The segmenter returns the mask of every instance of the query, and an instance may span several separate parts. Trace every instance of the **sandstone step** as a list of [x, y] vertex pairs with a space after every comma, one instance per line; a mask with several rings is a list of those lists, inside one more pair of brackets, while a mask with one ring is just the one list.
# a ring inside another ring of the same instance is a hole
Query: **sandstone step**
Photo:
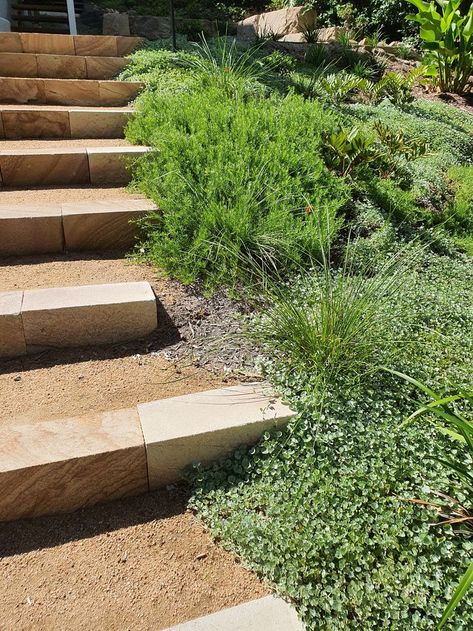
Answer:
[[259, 384], [243, 384], [217, 390], [166, 399], [138, 405], [139, 412], [147, 453], [149, 485], [153, 489], [181, 480], [186, 467], [195, 462], [208, 463], [222, 456], [242, 444], [252, 444], [267, 430], [286, 423], [293, 414], [289, 408], [279, 401], [269, 396]]
[[138, 415], [136, 408], [95, 414], [81, 417], [39, 423], [0, 427], [0, 521], [68, 511], [105, 501], [142, 493], [148, 490], [145, 452]]
[[204, 616], [169, 628], [163, 631], [304, 631], [305, 626], [298, 618], [296, 611], [293, 607], [281, 599], [274, 596], [267, 596]]
[[136, 282], [41, 289], [0, 293], [0, 356], [11, 357], [39, 352], [48, 349], [100, 345], [128, 341], [145, 337], [157, 328], [157, 308], [155, 295], [148, 282]]
[[136, 221], [143, 217], [151, 210], [156, 210], [156, 206], [147, 199], [129, 199], [118, 198], [104, 201], [82, 202], [74, 202], [59, 204], [20, 204], [0, 205], [0, 257], [39, 254], [50, 254], [71, 251], [125, 250], [133, 245], [137, 230]]
[[[275, 398], [264, 384], [246, 384], [219, 390], [166, 399], [166, 407], [152, 413], [159, 401], [148, 403], [145, 411], [135, 408], [30, 424], [10, 424], [0, 428], [0, 521], [67, 511], [131, 494], [141, 493], [167, 480], [176, 480], [183, 473], [177, 468], [203, 457], [206, 461], [233, 450], [237, 445], [254, 443], [265, 430], [283, 426], [294, 413]], [[169, 475], [149, 481], [147, 469], [153, 471], [157, 451], [165, 458], [160, 468], [170, 467]], [[184, 454], [177, 453], [181, 436]]]
[[126, 56], [144, 42], [143, 38], [136, 37], [89, 35], [73, 35], [46, 33], [11, 33], [0, 33], [0, 52], [29, 53], [63, 55], [77, 55], [115, 57]]
[[18, 103], [23, 104], [30, 103], [89, 106], [122, 106], [126, 105], [135, 98], [143, 87], [143, 83], [108, 80], [66, 79], [7, 77], [0, 77], [0, 103]]
[[131, 146], [92, 146], [88, 147], [40, 148], [9, 150], [0, 150], [0, 182], [9, 187], [46, 186], [56, 184], [64, 185], [81, 184], [120, 184], [127, 183], [130, 179], [128, 164], [133, 160], [149, 151], [149, 147]]
[[116, 76], [127, 64], [128, 60], [122, 57], [56, 55], [52, 54], [16, 53], [0, 52], [0, 75], [6, 77], [46, 78], [99, 79], [110, 79]]
[[6, 105], [0, 105], [0, 139], [43, 138], [56, 138], [60, 139], [77, 138], [123, 138], [123, 130], [133, 111], [132, 107], [100, 108], [90, 108], [74, 106]]

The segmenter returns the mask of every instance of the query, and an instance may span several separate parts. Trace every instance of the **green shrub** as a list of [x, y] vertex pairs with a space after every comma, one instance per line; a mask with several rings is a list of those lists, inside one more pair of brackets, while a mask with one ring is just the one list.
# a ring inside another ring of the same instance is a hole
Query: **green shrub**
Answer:
[[[448, 437], [438, 437], [433, 427], [415, 425], [402, 428], [402, 422], [415, 408], [411, 398], [415, 392], [387, 374], [373, 374], [356, 386], [342, 374], [321, 394], [310, 367], [298, 371], [277, 357], [263, 361], [268, 375], [279, 387], [298, 415], [287, 431], [266, 434], [258, 445], [249, 449], [241, 448], [206, 470], [195, 470], [193, 506], [223, 546], [237, 553], [246, 565], [254, 569], [294, 603], [310, 631], [341, 631], [354, 630], [430, 631], [435, 627], [456, 587], [465, 556], [471, 555], [472, 542], [456, 537], [450, 528], [435, 528], [436, 512], [404, 500], [415, 497], [428, 500], [430, 489], [442, 488], [449, 494], [452, 486], [443, 466], [431, 459], [440, 452]], [[461, 385], [470, 381], [473, 356], [473, 270], [469, 261], [426, 255], [420, 266], [411, 272], [409, 280], [389, 300], [397, 322], [392, 322], [399, 352], [395, 357], [394, 366], [424, 379], [430, 385], [444, 382], [446, 373]], [[457, 608], [454, 629], [470, 629], [473, 623], [473, 611], [464, 600]]]
[[[133, 142], [150, 144], [158, 150], [141, 162], [135, 175], [135, 184], [158, 204], [160, 211], [148, 227], [147, 239], [143, 246], [149, 258], [169, 273], [187, 283], [202, 277], [209, 286], [221, 282], [234, 283], [243, 273], [242, 255], [266, 267], [286, 268], [309, 257], [320, 258], [321, 248], [334, 238], [343, 222], [338, 211], [348, 198], [348, 187], [343, 181], [328, 172], [321, 157], [321, 134], [334, 124], [334, 115], [325, 112], [319, 104], [304, 101], [300, 96], [290, 96], [284, 99], [226, 99], [216, 88], [201, 93], [165, 96], [149, 94], [142, 99], [138, 114], [128, 126], [127, 137]], [[317, 227], [321, 216], [324, 221], [322, 235]]]

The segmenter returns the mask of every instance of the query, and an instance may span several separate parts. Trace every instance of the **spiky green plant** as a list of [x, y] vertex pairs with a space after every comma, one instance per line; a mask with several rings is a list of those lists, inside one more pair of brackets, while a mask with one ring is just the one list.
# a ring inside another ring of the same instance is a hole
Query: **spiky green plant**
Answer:
[[[426, 385], [407, 375], [394, 371], [389, 371], [401, 377], [413, 385], [427, 396], [429, 400], [408, 417], [406, 424], [422, 417], [435, 424], [439, 431], [459, 442], [466, 450], [468, 459], [465, 459], [462, 451], [452, 450], [451, 455], [435, 459], [448, 468], [451, 472], [460, 482], [463, 490], [466, 494], [470, 505], [466, 507], [452, 498], [445, 497], [448, 501], [447, 505], [432, 504], [438, 511], [442, 519], [441, 524], [449, 524], [455, 527], [461, 525], [468, 529], [461, 534], [473, 535], [473, 471], [472, 467], [473, 459], [473, 421], [458, 409], [458, 405], [471, 407], [473, 403], [473, 389], [461, 389], [456, 393], [448, 395], [439, 394]], [[473, 561], [471, 561], [457, 588], [448, 604], [438, 625], [438, 629], [442, 628], [451, 617], [455, 608], [473, 583]]]

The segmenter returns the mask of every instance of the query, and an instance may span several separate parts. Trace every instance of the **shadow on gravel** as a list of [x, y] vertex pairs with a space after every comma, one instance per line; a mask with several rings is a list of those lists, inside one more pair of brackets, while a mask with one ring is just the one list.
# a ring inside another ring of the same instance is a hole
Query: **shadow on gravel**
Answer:
[[181, 341], [181, 335], [171, 316], [157, 296], [158, 328], [154, 333], [144, 339], [107, 345], [76, 348], [61, 348], [48, 350], [34, 355], [0, 360], [0, 375], [39, 369], [53, 366], [99, 360], [111, 359], [136, 355], [145, 355], [158, 352]]
[[69, 542], [93, 537], [108, 532], [172, 517], [185, 512], [189, 494], [185, 485], [168, 490], [162, 490], [84, 509], [72, 513], [18, 520], [13, 522], [0, 523], [0, 558], [56, 546]]

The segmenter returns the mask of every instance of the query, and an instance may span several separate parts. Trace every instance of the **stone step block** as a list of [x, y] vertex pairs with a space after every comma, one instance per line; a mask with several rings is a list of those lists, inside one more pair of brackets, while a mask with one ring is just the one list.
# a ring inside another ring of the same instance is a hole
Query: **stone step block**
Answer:
[[12, 292], [6, 292], [0, 293], [0, 357], [11, 357], [20, 356], [26, 354], [26, 344], [23, 329], [21, 314], [23, 295], [23, 291], [16, 291]]
[[21, 314], [27, 352], [33, 353], [48, 349], [97, 345], [128, 341], [145, 337], [157, 328], [157, 310], [155, 294], [148, 282], [136, 282], [29, 290], [24, 292]]
[[73, 35], [46, 33], [0, 33], [0, 52], [30, 53], [39, 54], [91, 56], [119, 57], [128, 55], [145, 41], [139, 37], [86, 35]]
[[81, 79], [113, 79], [124, 67], [129, 61], [122, 57], [107, 57], [93, 56], [89, 57], [81, 56], [44, 54], [24, 53], [0, 53], [0, 72], [3, 77], [11, 77]]
[[305, 627], [298, 617], [295, 609], [283, 600], [274, 596], [269, 596], [258, 599], [216, 612], [169, 628], [164, 631], [304, 631]]
[[53, 138], [57, 139], [100, 138], [123, 138], [123, 130], [133, 112], [133, 108], [94, 108], [59, 106], [0, 106], [0, 139], [30, 139]]
[[137, 232], [137, 221], [145, 216], [149, 211], [156, 210], [156, 205], [147, 200], [111, 200], [107, 201], [76, 203], [66, 203], [62, 205], [62, 218], [65, 243], [65, 248], [70, 251], [125, 250], [133, 245]]
[[40, 206], [24, 205], [13, 206], [5, 205], [0, 205], [0, 256], [14, 256], [36, 254], [58, 253], [64, 251], [64, 243], [61, 205], [44, 205]]
[[264, 431], [283, 425], [293, 416], [293, 412], [280, 401], [273, 398], [261, 384], [244, 384], [242, 385], [172, 398], [138, 405], [138, 409], [147, 451], [148, 472], [150, 488], [154, 489], [179, 480], [187, 466], [194, 462], [208, 463], [222, 456], [241, 445], [248, 445], [256, 442]]
[[133, 245], [137, 232], [136, 222], [157, 207], [147, 199], [118, 199], [114, 200], [43, 205], [0, 205], [0, 257], [25, 255], [57, 253], [67, 251], [125, 250]]
[[134, 408], [54, 421], [0, 427], [0, 521], [64, 512], [129, 495], [135, 495], [148, 491], [146, 457], [138, 414]]
[[116, 106], [124, 106], [131, 102], [136, 97], [143, 87], [143, 83], [135, 82], [88, 79], [61, 79], [10, 77], [0, 77], [0, 103], [67, 105], [112, 107]]
[[0, 151], [0, 173], [3, 186], [20, 187], [34, 186], [86, 184], [126, 184], [130, 181], [129, 163], [138, 157], [148, 152], [150, 148], [135, 146], [112, 146], [106, 147], [25, 149]]
[[[241, 444], [249, 444], [257, 440], [263, 431], [284, 424], [294, 413], [274, 397], [265, 384], [247, 384], [202, 393], [152, 402], [130, 409], [90, 414], [86, 416], [32, 424], [10, 424], [0, 428], [0, 521], [68, 511], [132, 494], [138, 494], [180, 478], [183, 467], [193, 461], [215, 459]], [[296, 620], [281, 611], [281, 620]], [[254, 610], [255, 620], [261, 615]]]

